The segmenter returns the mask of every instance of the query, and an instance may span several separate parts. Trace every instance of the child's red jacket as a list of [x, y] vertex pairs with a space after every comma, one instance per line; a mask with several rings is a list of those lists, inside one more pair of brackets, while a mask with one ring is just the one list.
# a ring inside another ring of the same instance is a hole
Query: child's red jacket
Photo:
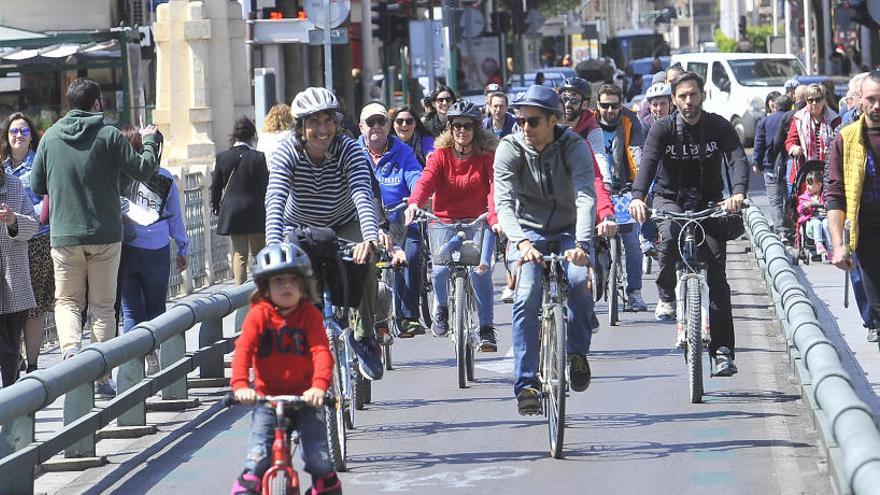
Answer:
[[309, 388], [316, 387], [326, 391], [331, 383], [333, 360], [320, 311], [312, 304], [302, 301], [294, 311], [284, 317], [272, 303], [264, 300], [252, 305], [242, 326], [242, 332], [236, 342], [232, 368], [231, 384], [233, 391], [249, 386], [249, 369], [254, 368], [255, 389], [259, 395], [300, 395]]

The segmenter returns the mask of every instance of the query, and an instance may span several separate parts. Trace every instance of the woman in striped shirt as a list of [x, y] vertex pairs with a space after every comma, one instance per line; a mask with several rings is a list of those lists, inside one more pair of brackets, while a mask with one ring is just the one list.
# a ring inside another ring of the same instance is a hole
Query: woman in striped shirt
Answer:
[[342, 127], [337, 124], [338, 101], [331, 92], [323, 88], [307, 88], [296, 96], [291, 105], [291, 113], [294, 119], [294, 133], [279, 145], [270, 163], [270, 174], [266, 197], [266, 244], [282, 242], [285, 228], [300, 226], [332, 228], [339, 237], [359, 242], [353, 250], [354, 263], [367, 265], [367, 281], [360, 299], [359, 309], [361, 317], [351, 342], [358, 356], [361, 371], [368, 379], [377, 380], [382, 377], [381, 351], [374, 334], [373, 327], [376, 284], [376, 270], [372, 255], [379, 232], [377, 214], [374, 204], [372, 171], [356, 141], [344, 135]]

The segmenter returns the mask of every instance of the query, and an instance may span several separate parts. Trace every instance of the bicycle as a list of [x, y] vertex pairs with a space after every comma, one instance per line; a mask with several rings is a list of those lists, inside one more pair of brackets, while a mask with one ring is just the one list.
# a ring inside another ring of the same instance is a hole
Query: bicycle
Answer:
[[[707, 263], [698, 260], [696, 233], [698, 228], [702, 230], [701, 222], [707, 219], [724, 217], [728, 215], [721, 207], [716, 206], [698, 212], [686, 211], [681, 213], [650, 209], [651, 216], [659, 220], [684, 221], [677, 243], [681, 257], [677, 267], [676, 303], [677, 315], [677, 347], [684, 348], [684, 357], [688, 367], [689, 394], [691, 403], [700, 403], [704, 392], [702, 355], [704, 345], [707, 349], [711, 339], [709, 316], [709, 291], [707, 279]], [[715, 372], [710, 365], [710, 372], [713, 377]], [[743, 208], [748, 207], [749, 203], [744, 201]]]
[[542, 317], [540, 328], [540, 356], [538, 378], [541, 384], [542, 404], [543, 412], [548, 421], [550, 452], [552, 457], [557, 459], [562, 458], [565, 426], [565, 409], [568, 386], [566, 377], [567, 297], [568, 280], [562, 262], [566, 260], [564, 255], [559, 253], [559, 242], [549, 244], [549, 250], [552, 254], [544, 255], [544, 269], [542, 277], [543, 296]]
[[[261, 480], [261, 493], [269, 495], [299, 495], [299, 476], [292, 463], [292, 455], [299, 442], [299, 437], [295, 430], [288, 433], [290, 426], [290, 419], [289, 414], [310, 406], [306, 403], [304, 397], [297, 395], [282, 395], [278, 396], [266, 396], [257, 398], [257, 404], [275, 410], [275, 423], [271, 465], [264, 473]], [[224, 397], [223, 402], [224, 407], [229, 407], [241, 403], [230, 393]], [[326, 394], [325, 399], [325, 405], [329, 407], [336, 402], [331, 394]]]
[[[388, 333], [384, 335], [377, 334], [383, 353], [383, 362], [386, 370], [393, 370], [392, 357], [392, 348], [395, 338], [400, 335], [399, 319], [397, 313], [397, 304], [395, 297], [397, 289], [395, 272], [402, 267], [392, 265], [392, 254], [383, 249], [375, 265], [381, 274], [378, 281], [377, 300], [377, 312], [375, 324], [376, 329], [387, 322]], [[402, 225], [402, 215], [398, 213], [407, 207], [406, 198], [405, 197], [401, 203], [392, 208], [385, 208], [385, 215], [389, 222], [389, 234], [393, 242], [402, 244], [406, 239], [406, 227]], [[389, 301], [389, 310], [387, 314], [378, 314], [379, 311], [385, 311], [384, 303], [380, 309], [379, 301]]]
[[447, 224], [435, 215], [420, 209], [418, 221], [433, 220], [429, 233], [432, 241], [429, 245], [432, 252], [432, 263], [449, 267], [450, 271], [448, 301], [451, 335], [454, 343], [457, 367], [459, 388], [467, 388], [467, 381], [473, 381], [475, 352], [479, 345], [479, 340], [475, 331], [476, 326], [474, 322], [476, 310], [475, 299], [468, 272], [470, 267], [477, 266], [481, 264], [482, 242], [488, 213], [484, 213], [471, 222], [459, 221]]

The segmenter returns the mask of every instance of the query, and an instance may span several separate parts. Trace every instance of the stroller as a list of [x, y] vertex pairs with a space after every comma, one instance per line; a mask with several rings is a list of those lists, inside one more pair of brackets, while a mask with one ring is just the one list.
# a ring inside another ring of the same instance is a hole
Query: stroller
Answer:
[[820, 160], [809, 160], [802, 164], [800, 160], [791, 157], [788, 161], [786, 176], [787, 190], [784, 202], [784, 209], [787, 229], [795, 233], [794, 241], [795, 253], [792, 260], [794, 265], [801, 261], [808, 265], [814, 258], [818, 256], [815, 241], [807, 235], [807, 224], [798, 225], [797, 220], [798, 216], [797, 211], [798, 198], [806, 189], [806, 177], [811, 172], [818, 171], [824, 175], [825, 163]]

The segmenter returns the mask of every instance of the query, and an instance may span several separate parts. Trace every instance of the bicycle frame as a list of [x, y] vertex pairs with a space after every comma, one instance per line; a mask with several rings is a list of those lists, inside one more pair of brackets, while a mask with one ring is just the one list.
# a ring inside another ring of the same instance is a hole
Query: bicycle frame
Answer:
[[[707, 280], [707, 270], [706, 263], [699, 261], [697, 256], [696, 233], [696, 226], [694, 222], [688, 222], [682, 230], [683, 247], [680, 244], [682, 260], [677, 270], [678, 274], [678, 281], [676, 287], [676, 305], [677, 315], [686, 315], [686, 287], [689, 279], [696, 278], [699, 284], [701, 305], [700, 316], [701, 337], [704, 343], [708, 344], [711, 340], [709, 316], [709, 292]], [[681, 316], [677, 320], [677, 331], [679, 335], [683, 335], [685, 331], [685, 320]]]
[[550, 247], [551, 254], [543, 256], [544, 266], [542, 277], [543, 298], [542, 311], [542, 320], [539, 326], [540, 337], [539, 364], [539, 377], [541, 388], [543, 414], [547, 418], [551, 457], [562, 458], [565, 424], [565, 406], [568, 389], [566, 373], [567, 354], [566, 350], [567, 330], [567, 298], [568, 282], [566, 272], [562, 264], [566, 257], [558, 253], [558, 244]]

